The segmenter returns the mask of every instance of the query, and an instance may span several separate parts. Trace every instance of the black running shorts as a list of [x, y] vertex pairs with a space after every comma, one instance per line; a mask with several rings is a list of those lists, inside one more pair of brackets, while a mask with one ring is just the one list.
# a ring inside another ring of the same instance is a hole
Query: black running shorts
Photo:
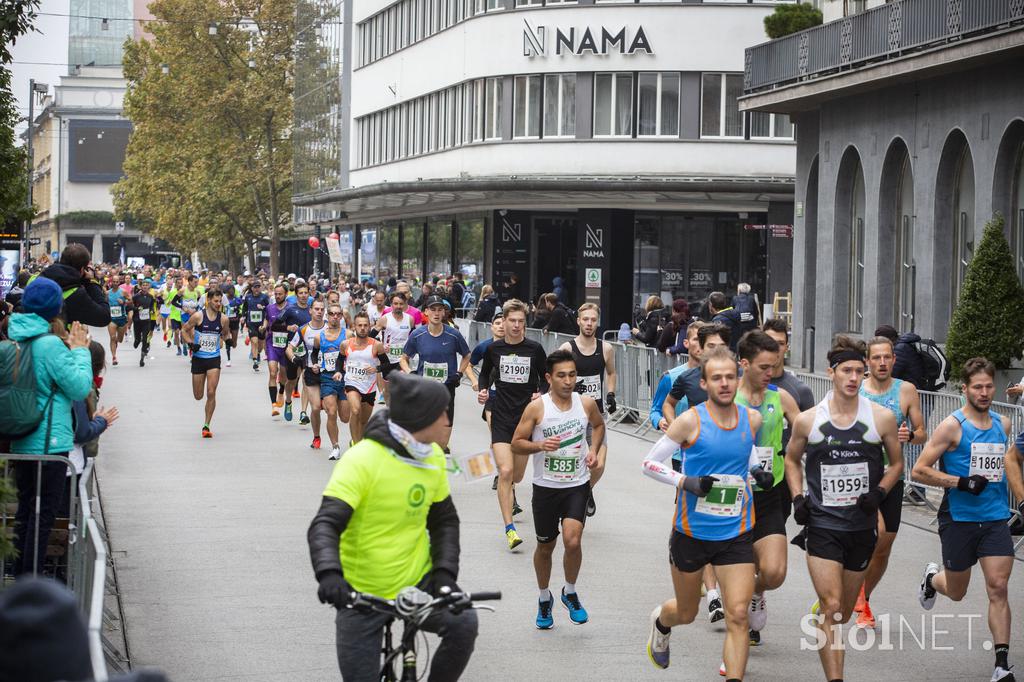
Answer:
[[319, 373], [314, 372], [308, 367], [303, 370], [303, 381], [305, 386], [312, 387], [318, 386], [320, 382], [320, 377]]
[[191, 374], [196, 375], [201, 375], [206, 374], [209, 370], [221, 370], [221, 357], [207, 358], [199, 358], [192, 355], [191, 362]]
[[883, 500], [879, 508], [879, 511], [883, 519], [885, 530], [890, 533], [894, 533], [898, 532], [900, 526], [905, 484], [904, 480], [899, 480]]
[[782, 481], [772, 489], [767, 491], [754, 490], [753, 495], [755, 514], [755, 524], [752, 531], [754, 542], [770, 535], [781, 535], [785, 539], [786, 533], [784, 510], [781, 491], [787, 485]]
[[1009, 527], [1005, 521], [969, 522], [959, 522], [948, 519], [940, 519], [938, 530], [941, 542], [943, 565], [946, 569], [953, 571], [964, 571], [976, 564], [979, 558], [991, 556], [1014, 556], [1013, 541]]
[[682, 572], [691, 573], [702, 571], [706, 564], [717, 565], [754, 564], [754, 557], [752, 531], [747, 531], [734, 538], [719, 541], [701, 540], [673, 530], [669, 545], [670, 555], [670, 563]]
[[351, 393], [358, 393], [361, 397], [361, 403], [373, 406], [376, 400], [376, 391], [371, 391], [370, 393], [366, 394], [361, 393], [355, 386], [346, 386], [344, 390], [346, 397]]
[[559, 535], [562, 519], [573, 519], [585, 524], [587, 503], [590, 496], [590, 486], [588, 482], [576, 486], [564, 488], [554, 488], [533, 484], [532, 506], [535, 530], [538, 543], [552, 543]]
[[806, 550], [808, 555], [840, 563], [845, 570], [860, 572], [867, 568], [877, 542], [877, 527], [865, 530], [845, 531], [807, 526]]

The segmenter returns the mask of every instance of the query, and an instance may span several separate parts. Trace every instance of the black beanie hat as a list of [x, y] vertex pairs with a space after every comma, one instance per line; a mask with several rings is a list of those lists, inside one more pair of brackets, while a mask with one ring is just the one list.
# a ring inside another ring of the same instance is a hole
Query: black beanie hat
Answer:
[[24, 578], [0, 595], [0, 682], [53, 682], [59, 680], [73, 682], [93, 679], [86, 626], [73, 595], [66, 587], [50, 579]]
[[418, 431], [431, 425], [446, 411], [451, 397], [447, 388], [441, 383], [414, 375], [393, 372], [388, 378], [391, 398], [390, 407], [390, 420], [410, 433]]

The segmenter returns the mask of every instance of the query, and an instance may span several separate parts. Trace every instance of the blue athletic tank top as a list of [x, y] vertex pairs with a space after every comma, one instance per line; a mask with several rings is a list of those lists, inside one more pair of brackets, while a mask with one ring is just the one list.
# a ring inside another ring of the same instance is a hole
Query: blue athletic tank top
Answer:
[[333, 373], [337, 371], [338, 366], [338, 362], [346, 336], [345, 329], [342, 329], [337, 339], [333, 340], [326, 339], [326, 329], [320, 332], [320, 363], [321, 371], [327, 373]]
[[1004, 458], [1007, 440], [1000, 415], [990, 410], [991, 427], [983, 430], [975, 426], [960, 409], [952, 414], [961, 425], [962, 434], [956, 449], [943, 453], [940, 459], [941, 470], [954, 476], [984, 475], [990, 482], [978, 496], [954, 488], [946, 490], [939, 511], [940, 515], [950, 515], [954, 521], [980, 522], [1005, 520], [1009, 518], [1008, 491], [1005, 476]]
[[[865, 390], [863, 383], [860, 389], [860, 395], [868, 400], [881, 406], [891, 411], [895, 416], [898, 427], [906, 421], [909, 427], [909, 415], [905, 415], [901, 410], [900, 397], [900, 393], [903, 380], [894, 378], [889, 390], [882, 394], [874, 394]], [[888, 455], [883, 448], [883, 465], [888, 466]], [[905, 474], [900, 476], [902, 481], [905, 477]]]
[[754, 437], [746, 408], [735, 406], [738, 416], [736, 426], [730, 430], [720, 427], [709, 413], [706, 402], [693, 407], [699, 419], [700, 429], [696, 442], [682, 450], [686, 476], [714, 476], [719, 479], [708, 495], [702, 498], [686, 491], [678, 491], [674, 527], [678, 532], [701, 540], [718, 541], [732, 539], [753, 528], [755, 520], [751, 487], [748, 481], [749, 461], [754, 441]]
[[208, 319], [207, 310], [202, 310], [202, 320], [195, 331], [195, 343], [199, 345], [199, 349], [195, 353], [194, 357], [205, 359], [220, 357], [221, 334], [222, 332], [221, 323], [221, 317], [218, 313], [215, 320]]

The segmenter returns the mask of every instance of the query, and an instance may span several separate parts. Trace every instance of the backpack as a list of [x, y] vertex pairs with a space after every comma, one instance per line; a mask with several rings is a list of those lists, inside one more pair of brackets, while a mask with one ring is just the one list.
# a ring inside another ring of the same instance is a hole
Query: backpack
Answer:
[[16, 440], [32, 433], [39, 427], [48, 408], [52, 406], [53, 398], [52, 393], [44, 408], [39, 408], [38, 397], [38, 388], [32, 353], [32, 343], [38, 336], [19, 343], [11, 340], [0, 341], [0, 440]]
[[924, 385], [923, 390], [930, 391], [938, 391], [945, 387], [950, 375], [950, 367], [946, 356], [933, 339], [922, 339], [914, 344], [914, 348], [921, 360], [923, 368]]

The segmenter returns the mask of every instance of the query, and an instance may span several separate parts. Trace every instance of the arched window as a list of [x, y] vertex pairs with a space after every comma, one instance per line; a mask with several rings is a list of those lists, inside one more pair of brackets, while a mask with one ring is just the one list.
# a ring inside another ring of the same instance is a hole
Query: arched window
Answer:
[[856, 149], [851, 146], [846, 149], [840, 162], [836, 186], [834, 220], [835, 218], [833, 266], [834, 270], [833, 285], [837, 293], [845, 288], [846, 296], [835, 296], [834, 301], [834, 312], [837, 331], [862, 332], [865, 308], [864, 284], [865, 275], [865, 183], [860, 157]]
[[958, 161], [954, 187], [953, 233], [954, 241], [952, 307], [956, 306], [964, 281], [969, 263], [973, 255], [974, 243], [974, 219], [975, 197], [973, 160], [969, 147], [964, 145]]
[[863, 331], [865, 256], [865, 228], [864, 224], [865, 208], [865, 193], [863, 172], [858, 159], [853, 179], [852, 197], [849, 208], [850, 214], [849, 273], [849, 305], [848, 330], [854, 332]]
[[910, 159], [904, 147], [898, 188], [896, 212], [895, 267], [896, 297], [895, 306], [897, 325], [900, 330], [913, 331], [914, 327], [916, 296], [915, 282], [916, 270], [914, 243], [914, 181]]

